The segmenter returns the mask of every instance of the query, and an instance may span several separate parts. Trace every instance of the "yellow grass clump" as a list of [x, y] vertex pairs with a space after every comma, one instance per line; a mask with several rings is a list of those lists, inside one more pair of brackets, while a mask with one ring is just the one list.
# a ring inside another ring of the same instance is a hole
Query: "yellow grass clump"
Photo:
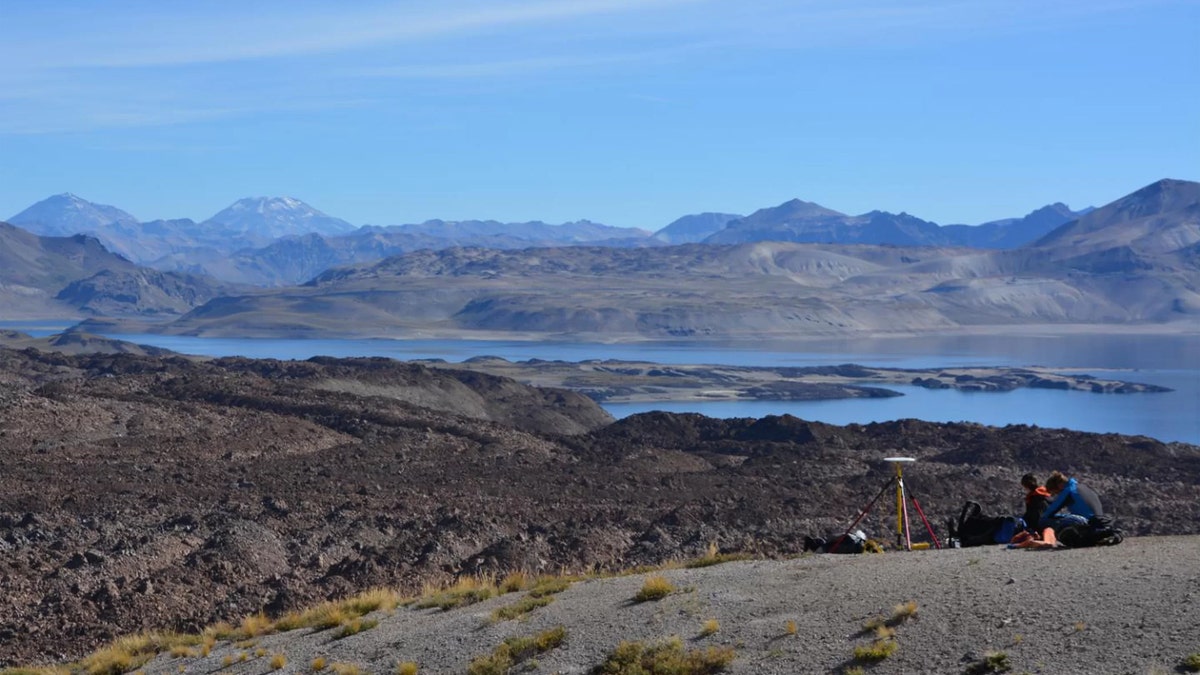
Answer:
[[735, 658], [735, 651], [729, 647], [710, 647], [700, 650], [685, 650], [681, 638], [673, 637], [665, 641], [650, 645], [640, 642], [622, 642], [594, 672], [604, 675], [622, 675], [628, 673], [665, 673], [691, 675], [701, 675], [720, 672]]
[[664, 577], [660, 575], [651, 575], [645, 579], [642, 587], [634, 597], [635, 601], [642, 602], [654, 600], [659, 600], [669, 595], [677, 589]]

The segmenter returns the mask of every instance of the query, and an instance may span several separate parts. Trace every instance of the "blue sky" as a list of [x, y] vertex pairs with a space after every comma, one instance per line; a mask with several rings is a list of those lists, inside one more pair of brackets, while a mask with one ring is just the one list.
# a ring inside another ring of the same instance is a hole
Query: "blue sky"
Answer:
[[655, 230], [684, 214], [708, 211], [747, 213], [797, 197], [852, 214], [877, 209], [906, 212], [941, 223], [972, 223], [1021, 214], [1056, 200], [1073, 206], [1101, 205], [1162, 177], [1200, 180], [1200, 1], [1104, 0], [839, 0], [505, 0], [445, 2], [35, 2], [0, 0], [0, 218], [12, 215], [50, 194], [68, 192], [125, 209], [143, 220], [168, 217], [206, 218], [240, 197], [289, 195], [359, 225], [413, 223], [432, 218], [565, 221], [579, 219]]

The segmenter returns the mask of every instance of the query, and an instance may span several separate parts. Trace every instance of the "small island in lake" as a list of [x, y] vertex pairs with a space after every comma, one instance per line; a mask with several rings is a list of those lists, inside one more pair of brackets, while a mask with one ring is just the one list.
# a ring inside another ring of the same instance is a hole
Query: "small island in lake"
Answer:
[[553, 361], [534, 359], [514, 362], [495, 356], [480, 356], [456, 365], [435, 359], [419, 362], [429, 366], [468, 369], [512, 378], [527, 384], [573, 390], [601, 402], [704, 401], [727, 400], [777, 400], [792, 401], [855, 398], [880, 398], [904, 395], [887, 386], [912, 385], [933, 389], [956, 389], [961, 391], [1004, 392], [1024, 388], [1056, 389], [1118, 394], [1164, 392], [1172, 390], [1154, 385], [1099, 378], [1087, 374], [1036, 367], [964, 367], [921, 369], [882, 368], [850, 364], [803, 367], [760, 367], [717, 365], [685, 365], [615, 360]]

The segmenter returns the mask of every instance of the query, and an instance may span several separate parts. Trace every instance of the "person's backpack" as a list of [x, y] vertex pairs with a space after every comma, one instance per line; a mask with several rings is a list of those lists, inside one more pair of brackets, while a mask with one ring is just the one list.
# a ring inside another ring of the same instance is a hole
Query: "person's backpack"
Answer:
[[952, 529], [962, 547], [980, 546], [1001, 543], [1008, 543], [1016, 533], [1025, 527], [1023, 520], [1013, 516], [999, 516], [991, 517], [983, 514], [981, 506], [977, 502], [969, 501], [964, 504], [957, 521]]
[[1091, 517], [1086, 524], [1076, 524], [1065, 527], [1061, 532], [1055, 532], [1059, 543], [1068, 548], [1079, 548], [1103, 545], [1117, 545], [1123, 541], [1123, 534], [1116, 526], [1115, 520], [1109, 516], [1100, 515]]

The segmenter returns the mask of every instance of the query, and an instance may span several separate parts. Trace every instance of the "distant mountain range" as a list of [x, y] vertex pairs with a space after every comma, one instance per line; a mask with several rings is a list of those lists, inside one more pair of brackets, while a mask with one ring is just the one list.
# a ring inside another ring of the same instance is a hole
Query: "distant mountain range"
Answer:
[[[374, 336], [516, 334], [582, 339], [619, 336], [658, 339], [724, 339], [946, 330], [970, 326], [1079, 323], [1089, 324], [1200, 323], [1200, 183], [1165, 179], [1075, 219], [1033, 242], [1014, 249], [986, 250], [961, 247], [829, 244], [770, 241], [629, 248], [587, 246], [510, 250], [471, 248], [426, 250], [326, 271], [304, 286], [218, 299], [197, 308], [164, 329], [170, 332], [206, 335]], [[869, 214], [852, 223], [834, 223], [833, 229], [923, 232], [921, 224]], [[843, 219], [814, 204], [788, 203], [780, 211], [785, 222]], [[771, 222], [764, 214], [752, 222]]]
[[[0, 225], [0, 318], [55, 316], [136, 317], [158, 322], [158, 330], [201, 335], [453, 335], [504, 334], [653, 338], [725, 338], [938, 330], [965, 326], [1058, 323], [1110, 324], [1200, 322], [1200, 183], [1164, 179], [1098, 209], [1075, 212], [1058, 203], [1021, 217], [974, 227], [940, 226], [909, 215], [877, 212], [852, 217], [799, 199], [740, 218], [729, 214], [702, 214], [677, 221], [657, 234], [582, 221], [566, 224], [432, 221], [419, 225], [359, 228], [340, 235], [327, 234], [350, 227], [294, 200], [242, 201], [219, 220], [140, 223], [124, 212], [64, 194], [23, 213], [21, 219], [43, 218], [57, 209], [63, 218], [38, 226], [52, 232], [90, 222], [98, 235], [40, 236], [10, 225]], [[144, 249], [181, 247], [158, 261], [171, 261], [176, 271], [146, 268], [108, 251], [97, 237], [136, 231], [145, 233]], [[206, 228], [235, 238], [313, 227], [328, 232], [281, 236], [266, 246], [228, 253], [200, 244], [197, 231]], [[212, 279], [220, 277], [278, 285], [276, 289], [258, 289]], [[661, 238], [702, 238], [700, 243], [670, 245]], [[811, 243], [799, 240], [823, 238], [857, 243]], [[985, 249], [1032, 238], [1016, 247]]]
[[61, 236], [84, 232], [97, 238], [113, 252], [154, 269], [213, 277], [227, 282], [266, 286], [285, 286], [301, 283], [332, 267], [361, 263], [425, 249], [437, 250], [456, 246], [510, 249], [587, 245], [642, 247], [689, 243], [726, 244], [765, 241], [881, 244], [903, 246], [967, 246], [979, 248], [1013, 248], [1032, 241], [1089, 210], [1073, 211], [1061, 203], [1043, 207], [1026, 216], [976, 225], [941, 225], [909, 215], [875, 211], [855, 217], [797, 199], [744, 216], [722, 213], [703, 213], [684, 216], [653, 233], [636, 228], [618, 228], [584, 220], [554, 225], [542, 222], [506, 223], [489, 220], [452, 221], [432, 220], [419, 224], [357, 228], [291, 197], [241, 199], [201, 223], [186, 218], [145, 222], [116, 207], [92, 203], [67, 193], [45, 199], [14, 216], [10, 222], [42, 236]]
[[806, 243], [853, 243], [907, 246], [968, 246], [978, 248], [1014, 248], [1030, 242], [1089, 211], [1073, 212], [1066, 205], [1058, 203], [1038, 209], [1024, 217], [989, 222], [978, 226], [956, 225], [941, 226], [905, 213], [895, 214], [876, 210], [855, 217], [796, 199], [774, 207], [759, 210], [749, 216], [728, 221], [725, 226], [702, 239], [703, 243], [718, 244], [749, 243], [759, 241], [786, 241]]

